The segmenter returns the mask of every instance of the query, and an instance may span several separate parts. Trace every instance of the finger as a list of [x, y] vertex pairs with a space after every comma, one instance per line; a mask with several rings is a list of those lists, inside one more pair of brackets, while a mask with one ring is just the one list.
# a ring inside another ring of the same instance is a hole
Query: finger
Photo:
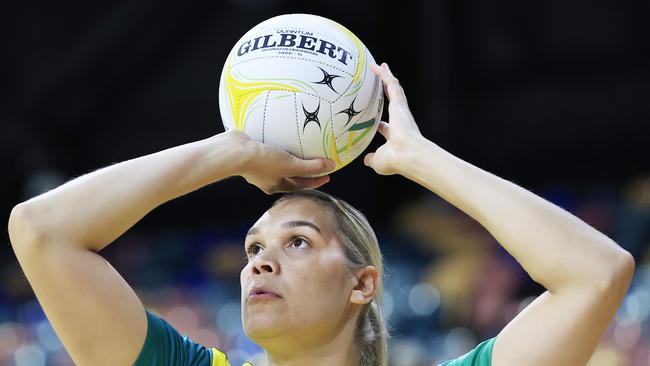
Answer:
[[381, 121], [380, 121], [378, 125], [378, 132], [387, 139], [389, 138], [389, 125], [387, 122]]
[[372, 167], [373, 160], [374, 156], [374, 153], [369, 153], [365, 155], [363, 161], [366, 166]]
[[294, 182], [288, 178], [284, 177], [286, 178], [281, 178], [280, 182], [274, 187], [266, 194], [280, 193], [289, 192], [295, 190], [296, 190]]
[[331, 179], [328, 174], [328, 176], [324, 176], [320, 178], [324, 178], [319, 182], [314, 182], [314, 186], [310, 187], [314, 189], [315, 189], [319, 188], [324, 185], [328, 183]]
[[385, 84], [388, 84], [396, 79], [391, 72], [386, 63], [383, 63], [379, 66], [377, 66], [378, 72], [377, 74]]
[[371, 70], [375, 75], [380, 76], [381, 72], [381, 68], [375, 63], [371, 63], [370, 66]]
[[283, 176], [277, 186], [272, 189], [273, 194], [274, 193], [279, 193], [290, 192], [295, 191], [301, 189], [301, 186], [296, 182], [294, 178], [284, 177]]
[[[383, 72], [381, 67], [374, 63], [372, 63], [370, 67], [371, 67], [371, 71], [382, 80], [383, 80], [382, 76], [382, 72]], [[388, 95], [387, 84], [384, 82], [382, 82], [382, 86], [384, 93], [389, 101], [390, 101], [390, 96]]]
[[394, 76], [390, 70], [389, 66], [385, 62], [381, 66], [381, 71], [380, 76], [384, 84], [385, 92], [390, 102], [401, 102], [406, 103], [406, 97], [402, 87], [401, 86], [398, 79]]
[[330, 177], [327, 175], [314, 178], [294, 177], [286, 178], [289, 183], [293, 186], [293, 190], [302, 189], [308, 188], [315, 189], [322, 186], [330, 181]]
[[284, 175], [294, 177], [302, 177], [307, 176], [322, 175], [333, 170], [336, 166], [335, 162], [329, 159], [318, 158], [310, 159], [303, 159], [292, 156], [292, 163], [289, 171]]
[[382, 86], [384, 94], [389, 102], [391, 101], [391, 97], [388, 93], [388, 84], [387, 84], [384, 82], [382, 82]]

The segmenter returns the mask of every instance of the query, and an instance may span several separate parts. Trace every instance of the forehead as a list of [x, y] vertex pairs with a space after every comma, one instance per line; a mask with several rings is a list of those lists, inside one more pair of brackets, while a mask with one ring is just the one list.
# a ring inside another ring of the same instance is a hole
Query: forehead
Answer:
[[333, 227], [333, 221], [327, 209], [317, 203], [305, 198], [294, 198], [280, 203], [267, 210], [257, 221], [252, 227], [259, 229], [264, 226], [269, 226], [280, 225], [283, 223], [291, 221], [308, 221], [315, 224], [324, 231], [330, 231]]

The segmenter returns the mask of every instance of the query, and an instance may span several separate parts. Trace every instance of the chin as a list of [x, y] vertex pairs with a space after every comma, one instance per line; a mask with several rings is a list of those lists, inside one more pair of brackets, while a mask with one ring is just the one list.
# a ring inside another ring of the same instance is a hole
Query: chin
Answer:
[[271, 338], [287, 331], [287, 327], [286, 320], [277, 314], [273, 314], [258, 312], [257, 313], [245, 315], [243, 321], [243, 327], [246, 334], [250, 339], [256, 342], [259, 340]]

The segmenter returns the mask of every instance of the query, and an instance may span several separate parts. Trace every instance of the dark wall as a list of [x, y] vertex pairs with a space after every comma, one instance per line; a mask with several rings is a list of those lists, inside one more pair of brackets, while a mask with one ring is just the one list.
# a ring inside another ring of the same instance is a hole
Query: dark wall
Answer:
[[[7, 218], [13, 205], [49, 186], [109, 164], [214, 134], [223, 130], [217, 108], [217, 81], [223, 62], [232, 45], [245, 31], [266, 18], [283, 13], [304, 12], [325, 16], [344, 24], [361, 38], [378, 61], [387, 61], [404, 86], [423, 135], [466, 160], [530, 188], [561, 182], [580, 184], [602, 182], [615, 185], [650, 171], [647, 152], [650, 115], [650, 21], [650, 3], [597, 0], [523, 2], [514, 0], [484, 1], [278, 1], [232, 0], [207, 2], [178, 2], [172, 5], [143, 1], [123, 1], [110, 4], [85, 3], [72, 6], [49, 2], [12, 5], [2, 17], [0, 160], [3, 170], [0, 205]], [[249, 222], [265, 208], [270, 199], [240, 179], [233, 178], [181, 199], [157, 211], [141, 225], [184, 225]], [[381, 225], [397, 205], [423, 190], [397, 177], [378, 177], [357, 160], [334, 176], [326, 190], [354, 203]]]

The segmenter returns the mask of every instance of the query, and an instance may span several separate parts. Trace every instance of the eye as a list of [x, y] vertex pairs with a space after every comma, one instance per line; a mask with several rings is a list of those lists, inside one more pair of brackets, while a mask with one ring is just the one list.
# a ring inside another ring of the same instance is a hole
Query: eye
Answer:
[[260, 253], [261, 247], [259, 244], [252, 244], [246, 249], [246, 253], [248, 257], [254, 256]]
[[[297, 248], [307, 247], [311, 244], [305, 238], [301, 237], [294, 237], [292, 240], [291, 245], [292, 247]], [[303, 245], [304, 243], [304, 247]]]

